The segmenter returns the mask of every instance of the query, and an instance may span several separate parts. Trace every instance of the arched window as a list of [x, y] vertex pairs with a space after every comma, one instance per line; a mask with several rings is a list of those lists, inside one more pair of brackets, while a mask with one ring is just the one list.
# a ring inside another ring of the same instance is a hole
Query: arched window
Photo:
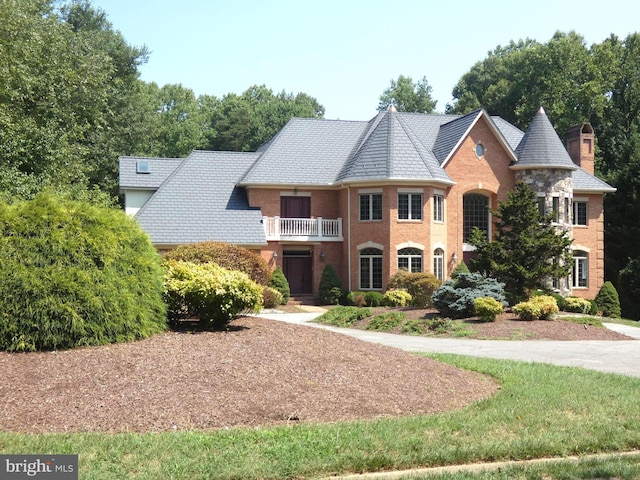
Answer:
[[375, 289], [382, 289], [382, 250], [375, 248], [364, 248], [359, 252], [360, 262], [360, 289], [366, 290]]
[[577, 250], [573, 252], [574, 264], [572, 274], [572, 287], [576, 288], [588, 286], [588, 252]]
[[489, 230], [489, 198], [480, 194], [467, 194], [463, 196], [463, 241], [467, 242], [471, 235], [473, 228], [476, 227], [488, 234]]
[[403, 269], [409, 272], [423, 272], [423, 254], [422, 250], [415, 248], [404, 248], [399, 250], [398, 251], [398, 269]]
[[433, 264], [433, 271], [435, 276], [440, 280], [444, 280], [444, 251], [440, 248], [434, 249]]

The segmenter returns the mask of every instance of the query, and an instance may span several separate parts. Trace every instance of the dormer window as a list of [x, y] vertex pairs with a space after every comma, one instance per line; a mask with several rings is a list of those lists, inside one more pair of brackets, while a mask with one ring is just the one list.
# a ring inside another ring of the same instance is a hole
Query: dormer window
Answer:
[[485, 151], [485, 149], [482, 143], [480, 143], [480, 142], [476, 144], [475, 149], [475, 153], [478, 158], [480, 158], [484, 155]]
[[149, 174], [150, 172], [150, 164], [149, 160], [138, 160], [136, 164], [136, 173], [141, 174]]

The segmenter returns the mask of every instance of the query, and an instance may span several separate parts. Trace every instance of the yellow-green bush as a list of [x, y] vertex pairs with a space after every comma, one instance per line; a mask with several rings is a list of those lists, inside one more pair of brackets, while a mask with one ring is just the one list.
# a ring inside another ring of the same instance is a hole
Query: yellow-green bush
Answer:
[[387, 306], [396, 307], [400, 306], [401, 308], [410, 304], [412, 300], [411, 294], [404, 290], [389, 290], [384, 293], [382, 300], [382, 305]]
[[282, 293], [274, 288], [268, 286], [263, 288], [263, 304], [264, 308], [275, 308], [283, 304], [283, 297]]
[[128, 217], [119, 209], [101, 207], [49, 194], [40, 194], [33, 200], [0, 206], [0, 349], [12, 351], [50, 350], [130, 341], [150, 336], [166, 329], [166, 312], [163, 300], [162, 273], [159, 256], [147, 236], [133, 219]]
[[591, 311], [591, 302], [585, 299], [573, 296], [566, 296], [565, 299], [565, 310], [568, 312], [587, 314]]
[[521, 320], [547, 320], [552, 318], [559, 310], [556, 301], [552, 296], [544, 295], [536, 296], [526, 302], [521, 302], [513, 307], [513, 311]]
[[244, 272], [228, 270], [213, 263], [198, 264], [174, 260], [164, 262], [165, 273], [164, 278], [164, 295], [168, 310], [169, 319], [174, 322], [184, 319], [197, 318], [203, 323], [205, 327], [218, 328], [222, 327], [240, 313], [246, 311], [258, 311], [262, 305], [263, 287], [252, 280]]
[[485, 321], [495, 321], [497, 316], [503, 311], [503, 307], [502, 303], [498, 301], [491, 297], [480, 297], [473, 300], [474, 310], [475, 314]]

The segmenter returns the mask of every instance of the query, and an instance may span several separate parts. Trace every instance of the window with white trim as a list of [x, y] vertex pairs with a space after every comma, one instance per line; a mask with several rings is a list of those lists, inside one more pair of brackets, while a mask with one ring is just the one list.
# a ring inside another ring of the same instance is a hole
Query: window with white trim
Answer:
[[572, 287], [577, 288], [584, 287], [588, 287], [588, 253], [583, 251], [574, 251], [573, 256], [574, 262], [572, 274]]
[[398, 269], [402, 269], [411, 272], [423, 272], [423, 253], [421, 249], [415, 248], [404, 248], [399, 250], [398, 251]]
[[586, 201], [576, 200], [574, 197], [573, 206], [573, 225], [585, 226], [588, 225], [587, 205], [588, 205]]
[[365, 194], [359, 194], [359, 204], [360, 219], [361, 221], [376, 220], [382, 220], [382, 193], [367, 193]]
[[422, 193], [398, 193], [398, 220], [422, 220]]
[[444, 280], [444, 251], [439, 248], [434, 250], [433, 262], [434, 268], [433, 267], [434, 276], [440, 280]]
[[360, 289], [365, 290], [382, 289], [382, 250], [375, 248], [366, 248], [361, 250], [359, 254], [360, 266]]
[[444, 195], [436, 193], [433, 197], [433, 218], [435, 222], [444, 222]]

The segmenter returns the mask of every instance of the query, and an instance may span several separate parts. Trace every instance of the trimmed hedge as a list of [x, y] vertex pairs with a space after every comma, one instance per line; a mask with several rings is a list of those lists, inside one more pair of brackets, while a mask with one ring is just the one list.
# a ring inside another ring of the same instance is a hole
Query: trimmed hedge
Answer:
[[261, 285], [267, 286], [272, 275], [271, 270], [266, 261], [257, 253], [242, 247], [222, 242], [214, 242], [208, 241], [192, 244], [182, 245], [164, 254], [163, 259], [167, 261], [173, 260], [193, 263], [197, 264], [214, 263], [228, 270], [235, 270], [246, 273], [252, 280]]
[[166, 312], [162, 297], [162, 273], [159, 256], [147, 236], [135, 222], [118, 209], [101, 207], [48, 194], [39, 194], [34, 200], [17, 202], [11, 205], [0, 205], [0, 319], [0, 349], [15, 351], [52, 350], [129, 341], [147, 337], [166, 329]]

